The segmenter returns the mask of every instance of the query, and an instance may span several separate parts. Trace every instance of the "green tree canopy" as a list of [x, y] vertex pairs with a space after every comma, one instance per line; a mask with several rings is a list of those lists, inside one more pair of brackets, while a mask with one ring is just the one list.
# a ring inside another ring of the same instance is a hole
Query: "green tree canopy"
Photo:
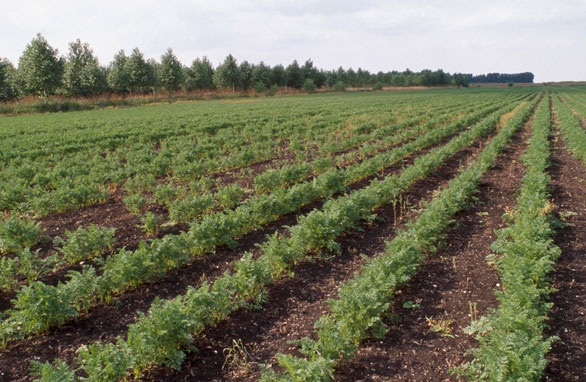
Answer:
[[264, 87], [267, 88], [272, 84], [271, 79], [271, 68], [262, 61], [257, 65], [255, 65], [252, 71], [252, 81], [255, 85], [259, 82], [263, 83]]
[[152, 90], [158, 88], [162, 86], [159, 80], [158, 75], [161, 65], [154, 58], [150, 58], [146, 60], [147, 66], [146, 65], [147, 70], [147, 83], [143, 90], [143, 91]]
[[262, 62], [257, 65], [244, 60], [239, 66], [235, 57], [229, 54], [216, 70], [205, 56], [194, 60], [190, 67], [183, 66], [170, 47], [162, 56], [160, 63], [153, 59], [146, 60], [139, 49], [135, 48], [128, 57], [122, 49], [117, 53], [107, 69], [101, 67], [90, 46], [78, 39], [70, 43], [68, 56], [59, 58], [57, 50], [52, 48], [44, 37], [38, 34], [27, 46], [19, 60], [17, 71], [8, 60], [0, 60], [0, 101], [10, 100], [23, 94], [51, 95], [58, 91], [71, 96], [84, 96], [109, 91], [120, 93], [132, 92], [144, 92], [161, 88], [171, 91], [184, 87], [188, 89], [240, 88], [246, 90], [253, 87], [260, 93], [275, 94], [279, 86], [285, 86], [312, 91], [325, 85], [334, 88], [375, 86], [379, 89], [385, 86], [464, 86], [476, 82], [533, 82], [533, 74], [529, 72], [513, 74], [493, 73], [478, 75], [445, 72], [441, 69], [433, 70], [426, 69], [416, 72], [409, 70], [371, 73], [366, 70], [340, 67], [334, 70], [318, 69], [310, 58], [301, 67], [296, 59], [285, 68], [281, 63], [273, 67]]
[[366, 86], [370, 83], [376, 82], [371, 80], [371, 75], [367, 70], [363, 70], [360, 66], [356, 72], [357, 84], [357, 86], [363, 87]]
[[282, 64], [277, 64], [279, 65], [274, 66], [271, 71], [271, 84], [275, 84], [279, 86], [286, 86], [287, 84], [287, 74], [285, 69]]
[[58, 58], [58, 51], [50, 46], [47, 41], [41, 34], [38, 34], [26, 47], [19, 61], [18, 70], [18, 74], [22, 83], [26, 93], [47, 96], [53, 94], [61, 84], [63, 69], [63, 61]]
[[114, 58], [108, 69], [108, 77], [107, 75], [108, 84], [113, 91], [120, 93], [126, 92], [130, 90], [130, 77], [127, 71], [126, 64], [128, 60], [127, 56], [125, 54], [124, 50], [120, 50], [114, 57]]
[[240, 82], [240, 71], [237, 64], [236, 60], [230, 53], [224, 61], [216, 70], [214, 77], [214, 82], [217, 87], [222, 88], [230, 88], [234, 89]]
[[239, 65], [240, 79], [240, 85], [241, 89], [246, 90], [252, 87], [253, 84], [252, 79], [252, 75], [254, 67], [247, 61], [245, 60]]
[[214, 79], [214, 69], [211, 63], [205, 55], [202, 59], [198, 58], [192, 62], [188, 78], [186, 78], [186, 84], [189, 89], [211, 89], [215, 88]]
[[83, 68], [81, 75], [81, 83], [82, 95], [98, 94], [104, 92], [108, 90], [108, 84], [105, 69], [97, 64], [91, 64]]
[[296, 59], [291, 64], [287, 66], [286, 71], [287, 85], [294, 88], [298, 89], [302, 87], [304, 79], [303, 77], [303, 73]]
[[17, 84], [17, 76], [16, 69], [10, 61], [6, 59], [0, 59], [0, 101], [5, 102], [9, 101], [18, 97], [19, 91]]
[[98, 59], [94, 56], [93, 51], [87, 43], [83, 43], [79, 39], [69, 44], [69, 50], [63, 76], [63, 86], [66, 94], [76, 96], [85, 96], [91, 94], [95, 94], [104, 91], [107, 86], [105, 72], [99, 65]]
[[161, 61], [158, 72], [159, 82], [162, 87], [169, 91], [178, 90], [183, 82], [183, 75], [182, 66], [180, 62], [173, 52], [171, 48], [168, 48], [166, 52], [161, 56]]
[[312, 60], [308, 58], [301, 69], [302, 70], [302, 74], [304, 81], [309, 78], [310, 79], [315, 82], [315, 80], [317, 76], [318, 71], [315, 67]]
[[143, 54], [138, 48], [134, 48], [130, 56], [126, 62], [125, 68], [129, 78], [129, 90], [137, 92], [143, 92], [148, 90], [156, 84], [156, 80], [155, 69], [152, 64], [145, 61]]

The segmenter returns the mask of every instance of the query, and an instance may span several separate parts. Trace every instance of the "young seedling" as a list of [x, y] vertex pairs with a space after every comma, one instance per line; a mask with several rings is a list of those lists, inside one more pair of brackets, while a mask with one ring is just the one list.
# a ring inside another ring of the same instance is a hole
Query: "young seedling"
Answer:
[[410, 300], [409, 300], [404, 303], [403, 303], [402, 307], [406, 309], [413, 309], [418, 308], [421, 306], [420, 303], [414, 302]]
[[469, 302], [469, 309], [470, 313], [469, 314], [471, 318], [471, 321], [477, 321], [478, 317], [478, 315], [477, 302]]
[[426, 317], [426, 321], [431, 331], [435, 333], [439, 333], [443, 337], [454, 338], [452, 331], [451, 325], [453, 324], [453, 321], [448, 319], [434, 319], [430, 317]]
[[154, 237], [158, 233], [159, 221], [159, 217], [150, 211], [144, 214], [140, 219], [141, 223], [140, 228], [150, 237]]
[[247, 364], [249, 356], [248, 352], [246, 348], [241, 339], [236, 340], [232, 340], [232, 345], [222, 350], [225, 358], [222, 367], [223, 371], [227, 367], [228, 369], [235, 370]]

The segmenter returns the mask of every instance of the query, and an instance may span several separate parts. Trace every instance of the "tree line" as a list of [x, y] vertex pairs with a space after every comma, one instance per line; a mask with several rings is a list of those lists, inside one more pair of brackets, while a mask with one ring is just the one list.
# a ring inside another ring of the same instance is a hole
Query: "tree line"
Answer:
[[106, 93], [135, 94], [157, 91], [232, 89], [247, 90], [253, 88], [259, 93], [266, 92], [274, 93], [279, 87], [287, 87], [309, 91], [324, 87], [343, 90], [347, 87], [372, 87], [377, 90], [385, 86], [466, 86], [479, 76], [459, 73], [450, 74], [442, 70], [413, 72], [409, 70], [371, 73], [366, 70], [340, 67], [336, 70], [317, 69], [310, 58], [302, 65], [295, 60], [285, 68], [281, 63], [272, 67], [262, 62], [253, 65], [247, 61], [238, 62], [230, 53], [221, 64], [215, 68], [206, 56], [195, 59], [190, 66], [183, 65], [170, 48], [160, 57], [160, 61], [145, 58], [142, 52], [136, 47], [128, 56], [123, 49], [116, 54], [108, 66], [101, 65], [89, 44], [77, 40], [70, 43], [67, 55], [61, 56], [40, 33], [26, 47], [16, 67], [7, 59], [0, 59], [0, 101], [10, 101], [26, 95], [35, 95], [45, 97], [56, 94], [74, 97], [84, 97]]
[[522, 73], [507, 74], [505, 73], [491, 73], [479, 75], [475, 75], [469, 74], [469, 82], [472, 83], [533, 83], [534, 78], [534, 74], [530, 72], [524, 72]]

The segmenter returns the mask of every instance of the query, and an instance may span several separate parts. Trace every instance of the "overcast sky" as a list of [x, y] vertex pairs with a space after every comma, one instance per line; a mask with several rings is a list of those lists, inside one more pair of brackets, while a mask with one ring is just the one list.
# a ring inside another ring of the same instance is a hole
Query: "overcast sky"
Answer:
[[339, 66], [367, 69], [371, 71], [441, 69], [450, 72], [480, 73], [495, 72], [511, 73], [529, 71], [535, 73], [535, 81], [586, 80], [586, 0], [480, 1], [442, 1], [298, 0], [269, 1], [265, 0], [237, 1], [213, 0], [101, 0], [88, 2], [76, 0], [3, 1], [0, 14], [0, 57], [6, 57], [16, 64], [26, 45], [39, 31], [62, 55], [67, 53], [68, 43], [78, 38], [90, 44], [102, 64], [108, 64], [118, 50], [123, 49], [128, 53], [136, 46], [149, 58], [158, 58], [170, 46], [182, 62], [189, 65], [196, 57], [207, 56], [216, 66], [230, 52], [240, 61], [289, 64], [295, 58], [301, 63], [310, 57], [318, 68], [333, 69]]

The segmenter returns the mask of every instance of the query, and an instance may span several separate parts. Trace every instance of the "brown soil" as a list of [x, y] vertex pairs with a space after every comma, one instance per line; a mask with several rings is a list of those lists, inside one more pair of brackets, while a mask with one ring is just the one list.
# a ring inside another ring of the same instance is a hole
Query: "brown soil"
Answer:
[[[282, 279], [268, 287], [268, 301], [261, 310], [255, 311], [241, 309], [215, 327], [207, 330], [196, 338], [195, 345], [199, 351], [188, 354], [180, 372], [175, 372], [167, 368], [156, 368], [146, 376], [146, 381], [158, 381], [162, 379], [173, 381], [195, 380], [200, 381], [256, 381], [260, 375], [259, 364], [276, 365], [275, 355], [280, 352], [291, 353], [296, 348], [287, 342], [305, 336], [313, 336], [313, 325], [316, 319], [327, 310], [327, 299], [336, 297], [338, 284], [348, 280], [364, 263], [363, 253], [370, 257], [384, 249], [384, 241], [393, 237], [395, 230], [395, 216], [398, 212], [389, 204], [375, 211], [377, 218], [374, 222], [362, 225], [363, 232], [355, 231], [340, 237], [341, 254], [322, 261], [318, 260], [301, 264], [295, 268], [295, 277]], [[462, 162], [480, 152], [480, 146], [475, 146], [461, 152], [430, 176], [414, 185], [405, 195], [405, 199], [419, 207], [421, 201], [432, 197], [432, 191], [457, 173]], [[223, 366], [226, 353], [235, 346], [233, 341], [241, 341], [248, 353], [246, 362], [242, 364], [233, 363]]]
[[553, 201], [562, 220], [570, 224], [558, 229], [555, 242], [562, 250], [562, 254], [557, 263], [555, 271], [552, 276], [552, 286], [558, 290], [552, 297], [553, 306], [548, 323], [550, 327], [546, 334], [559, 336], [559, 340], [555, 342], [548, 356], [550, 363], [546, 369], [544, 381], [550, 382], [559, 381], [586, 381], [586, 308], [584, 304], [586, 300], [586, 247], [586, 196], [584, 189], [586, 178], [586, 168], [581, 162], [571, 156], [566, 149], [565, 143], [559, 133], [555, 137], [551, 168]]
[[50, 215], [40, 220], [41, 226], [44, 230], [46, 235], [52, 238], [59, 236], [65, 238], [65, 230], [74, 231], [80, 227], [87, 227], [93, 224], [103, 226], [112, 227], [116, 227], [116, 245], [120, 247], [127, 246], [131, 246], [144, 237], [143, 233], [138, 226], [140, 223], [139, 219], [135, 216], [128, 212], [122, 200], [122, 194], [119, 189], [106, 201], [102, 203], [86, 207], [79, 210]]

